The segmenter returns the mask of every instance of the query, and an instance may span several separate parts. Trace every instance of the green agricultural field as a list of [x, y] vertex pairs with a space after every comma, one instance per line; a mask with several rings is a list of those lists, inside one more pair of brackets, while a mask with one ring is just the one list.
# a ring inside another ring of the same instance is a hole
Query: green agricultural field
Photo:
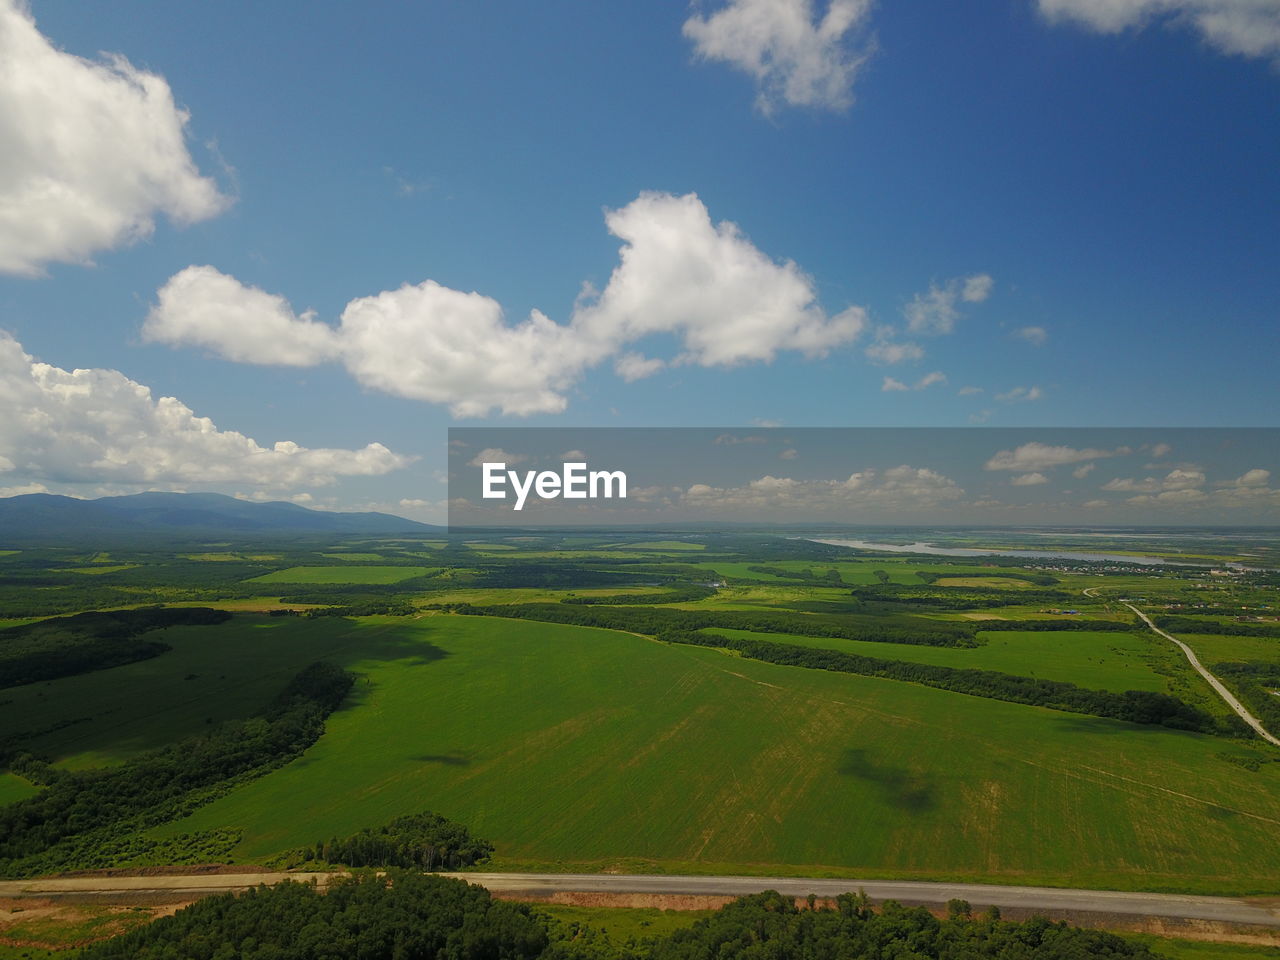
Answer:
[[644, 551], [671, 552], [706, 551], [706, 544], [702, 543], [679, 540], [662, 540], [660, 541], [647, 541], [628, 543], [621, 543], [608, 545], [617, 548]]
[[288, 584], [391, 584], [416, 577], [425, 576], [439, 571], [440, 567], [394, 566], [341, 566], [297, 566], [251, 578], [245, 582], [251, 583]]
[[[427, 808], [461, 820], [497, 845], [499, 868], [778, 873], [980, 879], [1003, 882], [1243, 893], [1280, 891], [1273, 840], [1280, 823], [1280, 764], [1246, 770], [1231, 757], [1265, 756], [1261, 749], [1216, 738], [1057, 712], [894, 682], [748, 661], [712, 649], [663, 644], [619, 632], [501, 619], [438, 616], [412, 620], [376, 618], [344, 625], [350, 636], [326, 654], [364, 674], [348, 704], [330, 718], [326, 735], [302, 758], [155, 832], [166, 835], [227, 826], [245, 831], [235, 859], [254, 859]], [[297, 620], [270, 626], [270, 633], [307, 635], [317, 624]]]
[[378, 553], [366, 552], [331, 552], [321, 554], [325, 558], [345, 561], [378, 563], [389, 558], [386, 555]]
[[1280, 639], [1237, 636], [1225, 636], [1202, 634], [1185, 634], [1180, 632], [1173, 634], [1192, 648], [1204, 663], [1211, 664], [1228, 661], [1258, 661], [1280, 663]]
[[1148, 638], [1139, 634], [1075, 631], [1016, 631], [982, 634], [985, 644], [977, 649], [870, 642], [833, 638], [754, 633], [740, 630], [714, 629], [706, 632], [751, 639], [771, 640], [821, 649], [831, 649], [867, 656], [952, 667], [982, 669], [1072, 683], [1088, 688], [1123, 692], [1129, 690], [1169, 691], [1168, 678], [1152, 670], [1153, 661], [1168, 667], [1177, 667], [1176, 649], [1153, 634]]

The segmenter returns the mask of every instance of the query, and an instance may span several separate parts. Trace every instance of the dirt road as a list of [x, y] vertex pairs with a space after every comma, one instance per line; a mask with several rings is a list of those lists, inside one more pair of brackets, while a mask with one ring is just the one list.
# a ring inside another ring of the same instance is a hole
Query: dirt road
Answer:
[[1149, 617], [1134, 605], [1126, 603], [1125, 605], [1141, 618], [1151, 630], [1174, 643], [1182, 650], [1193, 667], [1238, 715], [1256, 731], [1263, 739], [1276, 746], [1280, 746], [1280, 740], [1267, 731], [1258, 719], [1253, 716], [1216, 677], [1203, 666], [1194, 652], [1187, 644], [1157, 627]]
[[[1280, 928], [1280, 900], [1271, 900], [973, 884], [773, 877], [629, 875], [601, 874], [464, 873], [455, 875], [504, 896], [523, 893], [531, 898], [545, 898], [563, 892], [697, 896], [736, 896], [772, 889], [801, 898], [811, 893], [823, 898], [861, 889], [876, 902], [893, 899], [906, 903], [939, 906], [954, 898], [967, 899], [976, 910], [995, 905], [1003, 909], [1081, 914], [1210, 921]], [[314, 880], [323, 885], [332, 873], [248, 873], [189, 876], [90, 877], [0, 881], [0, 898], [26, 897], [104, 897], [148, 893], [169, 897], [181, 895], [193, 898], [287, 880]]]

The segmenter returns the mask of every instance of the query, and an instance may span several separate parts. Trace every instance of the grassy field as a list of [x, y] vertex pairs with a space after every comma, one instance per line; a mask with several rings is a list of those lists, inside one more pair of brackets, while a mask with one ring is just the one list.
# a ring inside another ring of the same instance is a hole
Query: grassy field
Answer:
[[0, 805], [11, 803], [32, 795], [38, 792], [38, 788], [26, 780], [12, 773], [6, 771], [0, 773]]
[[337, 566], [297, 566], [265, 574], [246, 581], [251, 583], [312, 584], [390, 584], [437, 572], [440, 567], [394, 566], [365, 566], [341, 565]]
[[1257, 661], [1280, 663], [1280, 639], [1202, 634], [1186, 634], [1179, 632], [1174, 635], [1189, 645], [1205, 663], [1211, 664], [1227, 661]]
[[[364, 674], [348, 704], [329, 719], [329, 732], [305, 757], [156, 832], [167, 835], [228, 825], [245, 830], [236, 858], [259, 858], [426, 808], [460, 819], [497, 844], [499, 867], [813, 874], [948, 878], [1106, 887], [1273, 893], [1280, 889], [1280, 870], [1271, 851], [1280, 816], [1280, 764], [1249, 772], [1228, 759], [1259, 752], [1228, 741], [1005, 703], [899, 683], [753, 662], [708, 649], [666, 645], [609, 631], [516, 621], [440, 616], [408, 621], [376, 618], [348, 626], [350, 641], [329, 653]], [[272, 624], [281, 644], [314, 622]]]

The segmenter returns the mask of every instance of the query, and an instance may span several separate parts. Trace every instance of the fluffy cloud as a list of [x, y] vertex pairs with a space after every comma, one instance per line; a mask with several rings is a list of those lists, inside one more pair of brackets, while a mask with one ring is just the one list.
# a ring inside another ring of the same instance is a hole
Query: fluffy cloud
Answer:
[[1271, 474], [1267, 469], [1255, 468], [1247, 471], [1242, 475], [1231, 482], [1231, 486], [1254, 488], [1266, 486], [1270, 478]]
[[1205, 474], [1199, 470], [1183, 469], [1179, 468], [1171, 471], [1163, 478], [1149, 477], [1139, 480], [1131, 478], [1115, 478], [1104, 484], [1101, 489], [1113, 492], [1155, 493], [1160, 492], [1176, 493], [1182, 491], [1195, 490], [1203, 486], [1206, 480]]
[[515, 327], [505, 324], [500, 304], [486, 296], [451, 289], [430, 281], [350, 301], [342, 314], [340, 327], [341, 359], [360, 383], [393, 395], [449, 405], [455, 416], [481, 416], [496, 406], [511, 415], [562, 411], [568, 403], [562, 391], [588, 361], [590, 345], [576, 339], [570, 329], [556, 324], [537, 310]]
[[977, 274], [964, 279], [961, 297], [966, 302], [983, 302], [989, 297], [994, 285], [994, 280], [989, 274]]
[[500, 448], [485, 448], [468, 461], [469, 466], [480, 467], [485, 463], [505, 463], [510, 467], [526, 461], [529, 459], [526, 455], [509, 453]]
[[1106, 491], [1134, 493], [1126, 502], [1133, 505], [1190, 509], [1195, 508], [1217, 508], [1225, 510], [1247, 510], [1254, 521], [1263, 516], [1274, 517], [1280, 510], [1280, 490], [1270, 487], [1271, 472], [1265, 469], [1252, 468], [1233, 480], [1214, 482], [1207, 491], [1205, 474], [1196, 468], [1177, 468], [1162, 478], [1150, 477], [1139, 480], [1128, 478], [1113, 480], [1102, 487]]
[[1271, 0], [1039, 0], [1039, 10], [1051, 21], [1071, 20], [1101, 33], [1115, 34], [1131, 28], [1141, 28], [1153, 21], [1165, 20], [1173, 24], [1191, 26], [1199, 32], [1205, 41], [1223, 53], [1253, 57], [1280, 57], [1280, 6]]
[[1042, 473], [1035, 472], [1016, 476], [1010, 480], [1010, 484], [1014, 486], [1029, 486], [1047, 484], [1050, 480]]
[[697, 483], [685, 490], [681, 498], [684, 505], [709, 509], [723, 514], [782, 509], [814, 513], [864, 508], [888, 511], [925, 508], [956, 501], [964, 497], [964, 491], [951, 479], [932, 470], [903, 465], [879, 471], [873, 469], [854, 473], [844, 480], [803, 480], [765, 476], [743, 486], [727, 488]]
[[155, 216], [162, 213], [181, 225], [219, 214], [227, 203], [212, 180], [201, 175], [187, 150], [185, 131], [189, 115], [177, 106], [168, 84], [161, 76], [138, 69], [118, 54], [96, 62], [59, 51], [39, 32], [24, 2], [0, 0], [0, 272], [37, 275], [48, 262], [87, 262], [95, 252], [123, 245], [152, 234]]
[[694, 15], [683, 24], [684, 35], [694, 43], [697, 55], [704, 59], [725, 62], [753, 76], [758, 84], [757, 108], [768, 115], [781, 104], [843, 110], [853, 102], [852, 88], [857, 72], [868, 56], [868, 50], [854, 51], [847, 46], [846, 35], [866, 23], [872, 5], [871, 0], [829, 0], [825, 14], [818, 18], [812, 0], [732, 0], [709, 17]]
[[141, 332], [145, 340], [184, 343], [210, 348], [230, 360], [253, 363], [308, 366], [336, 357], [339, 343], [332, 328], [314, 320], [312, 312], [296, 315], [285, 298], [245, 285], [209, 266], [192, 266], [181, 271], [162, 286]]
[[626, 381], [631, 382], [651, 376], [664, 369], [666, 365], [665, 361], [659, 358], [646, 358], [642, 353], [630, 352], [617, 357], [614, 365], [615, 373]]
[[147, 485], [244, 483], [270, 488], [328, 484], [340, 476], [378, 476], [405, 465], [410, 461], [376, 442], [359, 450], [309, 449], [287, 440], [266, 447], [238, 432], [221, 430], [173, 397], [154, 399], [148, 388], [111, 369], [80, 369], [69, 371], [34, 360], [8, 335], [0, 334], [0, 401], [7, 414], [0, 422], [0, 455], [29, 481], [65, 483], [98, 482]]
[[587, 369], [614, 355], [618, 374], [629, 380], [655, 373], [667, 362], [620, 350], [656, 333], [673, 336], [682, 349], [672, 362], [712, 367], [772, 360], [780, 351], [793, 350], [815, 358], [856, 339], [867, 322], [864, 309], [852, 306], [831, 317], [818, 305], [813, 281], [793, 261], [776, 262], [756, 248], [732, 222], [714, 223], [698, 197], [645, 193], [624, 208], [606, 213], [606, 225], [623, 243], [617, 265], [603, 291], [580, 299], [568, 324], [558, 324], [536, 309], [520, 324], [508, 325], [498, 302], [481, 294], [456, 291], [430, 280], [350, 301], [335, 328], [316, 321], [311, 314], [297, 315], [283, 298], [252, 288], [209, 267], [187, 267], [163, 286], [142, 330], [150, 341], [201, 346], [240, 362], [307, 365], [338, 358], [363, 385], [396, 395], [449, 405], [456, 416], [480, 416], [495, 408], [514, 415], [562, 411], [567, 404], [565, 393]]
[[985, 463], [984, 468], [989, 471], [1036, 472], [1067, 464], [1080, 463], [1129, 453], [1128, 447], [1109, 450], [1091, 448], [1077, 449], [1066, 446], [1054, 446], [1038, 442], [1030, 442], [1011, 450], [1000, 450]]
[[916, 295], [904, 309], [908, 329], [914, 334], [939, 335], [951, 333], [960, 314], [957, 304], [961, 302], [982, 302], [989, 297], [994, 281], [989, 275], [979, 274], [964, 278], [954, 278], [942, 285], [932, 284], [927, 292]]
[[677, 361], [709, 366], [771, 360], [778, 351], [789, 348], [816, 357], [857, 337], [866, 323], [865, 311], [855, 306], [829, 318], [817, 303], [813, 281], [792, 261], [777, 263], [755, 247], [732, 222], [713, 224], [706, 208], [693, 193], [681, 197], [647, 192], [627, 206], [606, 214], [608, 230], [624, 241], [619, 263], [599, 297], [578, 306], [573, 323], [593, 344], [629, 342], [653, 333], [674, 332], [683, 340], [684, 352]]

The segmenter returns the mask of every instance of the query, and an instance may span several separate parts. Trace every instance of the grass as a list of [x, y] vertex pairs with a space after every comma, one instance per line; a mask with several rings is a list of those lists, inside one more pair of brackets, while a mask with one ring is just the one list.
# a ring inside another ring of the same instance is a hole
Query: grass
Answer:
[[968, 587], [1024, 590], [1035, 589], [1036, 585], [1028, 581], [1012, 578], [993, 576], [970, 576], [966, 577], [941, 577], [934, 583], [938, 587]]
[[1145, 934], [1121, 934], [1127, 939], [1134, 940], [1149, 946], [1153, 953], [1171, 960], [1276, 960], [1280, 955], [1280, 946], [1266, 945], [1220, 943], [1161, 937]]
[[138, 564], [114, 564], [112, 565], [102, 565], [87, 567], [69, 567], [59, 568], [53, 572], [69, 572], [87, 575], [96, 575], [113, 573], [125, 570], [137, 568]]
[[[407, 621], [379, 617], [348, 626], [352, 637], [329, 654], [364, 674], [348, 704], [330, 718], [326, 735], [304, 757], [155, 832], [162, 835], [226, 826], [244, 829], [236, 860], [261, 858], [425, 808], [460, 820], [498, 845], [496, 868], [905, 877], [1224, 893], [1280, 892], [1280, 870], [1271, 851], [1280, 816], [1280, 764], [1249, 771], [1224, 759], [1223, 740], [1006, 703], [901, 683], [758, 663], [703, 648], [669, 646], [617, 632], [499, 619], [439, 616]], [[273, 629], [309, 631], [315, 624], [296, 621]]]
[[604, 932], [614, 944], [638, 943], [657, 937], [664, 937], [678, 930], [692, 926], [697, 920], [712, 916], [714, 910], [683, 910], [624, 907], [591, 907], [535, 902], [530, 905], [534, 911], [548, 916], [559, 923], [566, 932], [587, 927]]
[[437, 572], [440, 567], [394, 566], [342, 566], [297, 566], [251, 578], [244, 582], [255, 583], [324, 584], [391, 584]]
[[1280, 662], [1280, 639], [1200, 634], [1184, 634], [1180, 632], [1173, 635], [1189, 645], [1206, 664], [1254, 660], [1275, 663]]
[[1082, 687], [1122, 692], [1129, 690], [1168, 691], [1168, 679], [1151, 669], [1152, 660], [1175, 665], [1175, 658], [1155, 642], [1160, 639], [1136, 634], [1078, 631], [1014, 631], [983, 634], [986, 644], [977, 648], [953, 648], [848, 640], [834, 638], [752, 633], [747, 631], [718, 629], [707, 632], [759, 640], [772, 640], [821, 649], [831, 649], [868, 656], [951, 667], [969, 667], [1074, 683]]
[[4, 772], [0, 772], [0, 806], [20, 800], [37, 793], [39, 788], [25, 779], [5, 770]]

